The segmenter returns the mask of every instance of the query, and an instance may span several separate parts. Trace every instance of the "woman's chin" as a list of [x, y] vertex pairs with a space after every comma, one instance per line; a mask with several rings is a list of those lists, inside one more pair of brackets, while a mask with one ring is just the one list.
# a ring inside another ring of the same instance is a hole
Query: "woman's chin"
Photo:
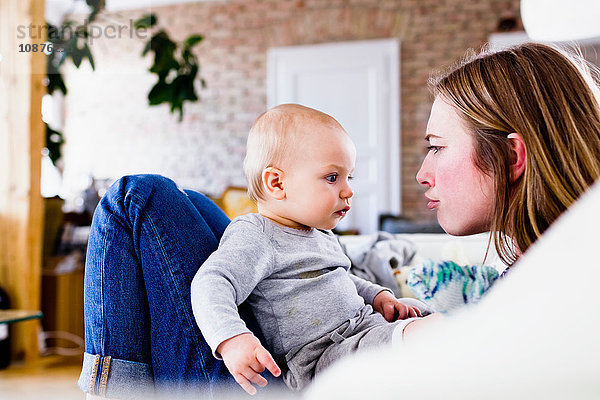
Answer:
[[453, 224], [438, 220], [439, 224], [446, 233], [453, 236], [465, 236], [477, 234], [485, 232], [489, 230], [487, 227], [479, 224], [461, 225]]

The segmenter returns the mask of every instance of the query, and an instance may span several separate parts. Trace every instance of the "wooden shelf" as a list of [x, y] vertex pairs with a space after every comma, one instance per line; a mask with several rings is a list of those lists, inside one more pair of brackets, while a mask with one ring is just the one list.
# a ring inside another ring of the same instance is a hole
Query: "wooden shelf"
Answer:
[[38, 319], [42, 317], [42, 312], [38, 311], [23, 310], [13, 309], [6, 310], [0, 310], [0, 323], [14, 323], [28, 320], [33, 319]]

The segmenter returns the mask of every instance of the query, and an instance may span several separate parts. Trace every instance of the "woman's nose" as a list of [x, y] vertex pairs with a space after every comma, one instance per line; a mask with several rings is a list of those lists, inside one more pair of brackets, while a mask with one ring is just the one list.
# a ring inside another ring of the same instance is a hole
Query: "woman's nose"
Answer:
[[416, 175], [416, 179], [420, 184], [425, 186], [430, 187], [433, 185], [433, 181], [432, 176], [428, 169], [426, 164], [426, 160], [424, 160], [419, 170]]

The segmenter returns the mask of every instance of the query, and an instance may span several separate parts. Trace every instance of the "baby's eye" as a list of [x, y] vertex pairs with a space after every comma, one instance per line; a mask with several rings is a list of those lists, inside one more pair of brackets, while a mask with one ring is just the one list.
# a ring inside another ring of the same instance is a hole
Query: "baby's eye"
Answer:
[[434, 146], [432, 145], [427, 147], [428, 151], [433, 151], [434, 154], [438, 152], [442, 148], [439, 146]]
[[333, 175], [326, 176], [325, 179], [330, 183], [335, 183], [337, 180], [337, 174], [331, 174]]
[[354, 178], [354, 177], [349, 175], [348, 177], [348, 181], [352, 181]]

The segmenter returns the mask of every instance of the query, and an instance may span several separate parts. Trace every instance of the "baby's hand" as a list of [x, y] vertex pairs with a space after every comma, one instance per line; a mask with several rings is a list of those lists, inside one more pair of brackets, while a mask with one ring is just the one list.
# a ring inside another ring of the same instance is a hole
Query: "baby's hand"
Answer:
[[263, 347], [255, 336], [248, 333], [244, 333], [226, 340], [218, 346], [217, 351], [222, 357], [226, 366], [236, 381], [245, 391], [251, 395], [256, 394], [257, 390], [250, 382], [262, 387], [267, 386], [267, 380], [260, 375], [266, 368], [275, 376], [279, 376], [281, 371], [268, 351]]
[[412, 317], [421, 317], [422, 315], [420, 311], [417, 307], [410, 306], [403, 303], [396, 298], [389, 291], [382, 291], [376, 295], [373, 301], [373, 309], [378, 312], [381, 313], [388, 322], [392, 322], [401, 319], [406, 319]]

